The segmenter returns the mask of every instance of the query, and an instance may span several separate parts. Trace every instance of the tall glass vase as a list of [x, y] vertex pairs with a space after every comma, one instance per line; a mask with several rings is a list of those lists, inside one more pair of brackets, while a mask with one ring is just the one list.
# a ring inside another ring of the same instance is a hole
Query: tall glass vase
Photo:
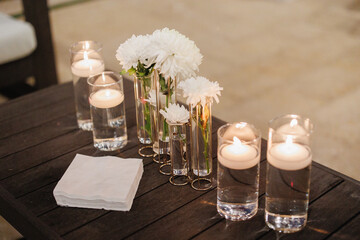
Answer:
[[189, 180], [188, 175], [189, 169], [188, 158], [188, 154], [187, 141], [188, 143], [187, 134], [187, 129], [188, 123], [176, 123], [168, 122], [169, 127], [170, 143], [170, 147], [171, 169], [171, 176], [169, 180], [171, 184], [178, 186], [182, 186], [188, 184]]
[[[165, 107], [168, 107], [170, 103], [175, 104], [176, 102], [176, 79], [169, 78], [165, 78], [156, 70], [154, 70], [153, 78], [154, 88], [156, 92], [156, 107], [154, 108], [155, 112], [152, 119], [153, 123], [151, 124], [156, 128], [152, 130], [157, 132], [153, 136], [153, 151], [156, 153], [154, 157], [154, 161], [164, 164], [169, 163], [169, 153], [170, 149], [169, 142], [169, 129], [168, 124], [162, 114], [158, 113], [161, 109], [165, 110]], [[170, 168], [170, 164], [168, 164], [168, 170], [164, 170], [160, 169], [161, 173], [169, 175], [171, 174]]]
[[211, 103], [210, 99], [207, 99], [206, 103], [203, 105], [199, 103], [195, 105], [190, 104], [190, 123], [191, 129], [190, 133], [191, 155], [191, 163], [192, 181], [191, 185], [194, 189], [199, 190], [206, 190], [212, 187], [212, 120]]
[[[134, 75], [134, 87], [135, 95], [136, 111], [137, 133], [138, 138], [141, 144], [151, 144], [152, 141], [151, 112], [150, 93], [152, 89], [153, 85], [151, 74], [144, 76], [140, 76]], [[147, 154], [143, 153], [144, 149], [152, 147], [150, 146], [144, 146], [139, 149], [139, 155], [146, 157], [150, 157], [154, 154]]]

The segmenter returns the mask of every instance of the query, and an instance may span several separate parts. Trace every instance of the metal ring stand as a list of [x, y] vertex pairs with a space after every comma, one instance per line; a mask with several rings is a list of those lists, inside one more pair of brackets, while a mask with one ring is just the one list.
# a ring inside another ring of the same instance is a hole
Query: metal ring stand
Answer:
[[[171, 164], [169, 163], [165, 163], [161, 165], [160, 164], [159, 171], [160, 173], [164, 175], [171, 175]], [[169, 167], [170, 169], [170, 171], [165, 171], [162, 169], [166, 167]]]
[[[159, 161], [159, 154], [158, 153], [154, 153], [152, 157], [153, 157], [153, 161], [156, 163], [160, 164], [163, 163]], [[170, 163], [172, 161], [170, 159], [166, 161], [166, 163]], [[169, 153], [168, 155], [167, 153], [166, 155], [170, 157]]]
[[150, 145], [146, 146], [141, 146], [143, 147], [139, 148], [138, 153], [141, 157], [149, 158], [150, 157], [154, 157], [155, 154], [154, 153], [150, 154], [146, 154], [142, 153], [143, 150], [148, 149], [152, 149], [152, 146]]
[[160, 163], [158, 159], [158, 153], [154, 153], [153, 156], [153, 161], [158, 164], [160, 164]]
[[[197, 178], [191, 181], [191, 187], [196, 190], [205, 191], [211, 189], [212, 185], [212, 180], [210, 179], [197, 177]], [[209, 186], [204, 185], [204, 187], [201, 187], [201, 183], [202, 181], [210, 183]], [[195, 184], [197, 181], [199, 186], [195, 186]]]
[[[175, 175], [171, 176], [169, 179], [169, 181], [172, 185], [179, 186], [183, 186], [188, 184], [189, 183], [189, 179], [188, 176], [183, 175], [173, 176]], [[177, 183], [173, 180], [178, 177], [183, 177], [187, 179], [185, 180], [183, 181], [185, 182]]]

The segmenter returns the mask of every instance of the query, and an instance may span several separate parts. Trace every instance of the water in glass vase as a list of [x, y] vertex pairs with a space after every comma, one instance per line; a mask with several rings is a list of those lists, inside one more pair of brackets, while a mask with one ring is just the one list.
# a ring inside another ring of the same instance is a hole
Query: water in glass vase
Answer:
[[220, 148], [218, 155], [218, 168], [217, 191], [217, 209], [220, 215], [226, 218], [234, 221], [241, 220], [246, 220], [252, 217], [257, 213], [258, 207], [259, 183], [259, 167], [260, 155], [258, 150], [254, 148], [253, 155], [249, 160], [243, 161], [237, 161], [226, 159], [221, 153], [223, 148]]
[[[91, 114], [92, 119], [93, 123], [93, 128], [94, 146], [101, 150], [106, 151], [112, 151], [124, 147], [127, 143], [127, 134], [125, 112], [124, 99], [124, 95], [119, 91], [111, 89], [103, 89], [96, 92], [90, 96]], [[107, 96], [111, 95], [111, 101], [102, 101], [103, 96]], [[108, 93], [104, 92], [108, 90]]]
[[89, 108], [90, 110], [89, 99], [89, 91], [87, 83], [87, 77], [80, 77], [76, 75], [73, 74], [74, 96], [75, 94], [75, 104], [78, 127], [83, 130], [90, 131], [92, 130], [92, 125]]
[[151, 144], [152, 142], [151, 116], [150, 117], [151, 105], [150, 99], [151, 85], [151, 76], [145, 76], [141, 77], [139, 76], [135, 76], [134, 81], [135, 98], [136, 104], [136, 111], [137, 131], [137, 135], [140, 143], [145, 144]]
[[272, 158], [274, 166], [268, 161], [267, 168], [266, 204], [265, 209], [265, 218], [267, 225], [271, 228], [281, 232], [289, 233], [299, 231], [306, 225], [310, 186], [310, 180], [311, 164], [308, 164], [305, 168], [297, 169], [290, 169], [292, 170], [278, 168], [275, 161], [268, 152], [268, 160]]

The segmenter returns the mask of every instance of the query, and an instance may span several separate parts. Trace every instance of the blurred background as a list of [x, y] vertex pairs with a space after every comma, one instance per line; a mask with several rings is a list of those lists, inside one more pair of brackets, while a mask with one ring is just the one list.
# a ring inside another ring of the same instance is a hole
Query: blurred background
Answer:
[[[360, 0], [196, 0], [48, 0], [50, 21], [55, 53], [56, 66], [59, 83], [71, 81], [69, 50], [71, 43], [81, 40], [95, 40], [102, 43], [106, 68], [116, 71], [121, 71], [121, 67], [115, 57], [117, 47], [133, 34], [146, 34], [163, 27], [173, 28], [195, 41], [204, 57], [199, 74], [219, 83], [224, 88], [219, 104], [213, 104], [214, 116], [229, 122], [238, 121], [248, 121], [260, 129], [264, 138], [268, 136], [268, 121], [279, 115], [287, 113], [299, 114], [310, 118], [316, 127], [313, 137], [314, 160], [360, 181], [360, 158], [359, 154], [360, 138]], [[0, 12], [22, 19], [22, 5], [20, 0], [0, 0]], [[0, 239], [16, 239], [19, 235], [11, 235], [9, 228], [9, 234]], [[0, 236], [8, 228], [0, 224]], [[4, 96], [0, 101], [7, 101]]]

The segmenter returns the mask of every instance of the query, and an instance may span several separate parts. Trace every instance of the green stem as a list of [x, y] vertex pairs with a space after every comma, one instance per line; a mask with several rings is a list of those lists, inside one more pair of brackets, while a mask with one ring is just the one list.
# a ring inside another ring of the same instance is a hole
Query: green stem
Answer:
[[[199, 117], [198, 127], [201, 129], [202, 136], [204, 143], [204, 149], [203, 154], [205, 161], [207, 172], [208, 173], [210, 173], [209, 152], [208, 144], [209, 142], [209, 131], [210, 133], [209, 126], [210, 117], [206, 119], [206, 124], [204, 124], [203, 120], [202, 115], [205, 114], [204, 107], [207, 107], [205, 106], [200, 106]], [[206, 127], [203, 127], [204, 126]]]
[[[151, 140], [152, 138], [151, 126], [150, 117], [150, 104], [149, 102], [145, 102], [144, 105], [144, 112], [143, 112], [145, 123], [144, 129], [150, 138]], [[149, 99], [149, 93], [148, 88], [150, 89], [151, 80], [149, 76], [144, 76], [146, 77], [142, 77], [138, 78], [140, 79], [144, 94], [145, 99]]]

